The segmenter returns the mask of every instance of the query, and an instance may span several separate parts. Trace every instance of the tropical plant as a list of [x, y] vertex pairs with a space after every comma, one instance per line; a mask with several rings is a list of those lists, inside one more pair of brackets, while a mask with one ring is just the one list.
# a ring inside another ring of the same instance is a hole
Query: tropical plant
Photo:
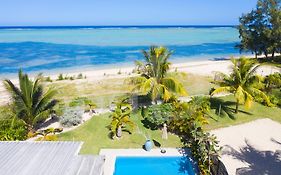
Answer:
[[217, 94], [219, 93], [226, 92], [233, 93], [236, 99], [236, 104], [235, 113], [238, 113], [238, 110], [239, 104], [243, 103], [247, 108], [250, 108], [255, 97], [260, 97], [265, 101], [267, 105], [270, 105], [270, 101], [266, 94], [259, 89], [258, 86], [261, 82], [261, 78], [255, 74], [257, 69], [258, 69], [259, 65], [257, 65], [252, 61], [248, 59], [244, 58], [239, 58], [241, 59], [232, 59], [232, 71], [230, 75], [225, 74], [221, 73], [220, 72], [221, 79], [214, 82], [214, 83], [220, 86], [213, 91], [211, 95]]
[[19, 87], [15, 86], [9, 79], [4, 80], [4, 84], [11, 96], [13, 101], [13, 107], [18, 118], [23, 120], [28, 127], [28, 131], [34, 131], [38, 122], [44, 120], [49, 117], [51, 111], [58, 101], [53, 98], [57, 91], [51, 88], [45, 91], [44, 90], [42, 82], [42, 76], [39, 74], [33, 82], [28, 76], [28, 75], [23, 73], [20, 69], [18, 74], [19, 82]]
[[215, 136], [210, 134], [203, 129], [203, 126], [208, 123], [206, 117], [208, 116], [208, 112], [210, 108], [207, 98], [201, 97], [195, 97], [190, 102], [186, 103], [174, 102], [175, 109], [173, 110], [174, 114], [169, 124], [169, 129], [178, 135], [181, 139], [184, 145], [190, 148], [192, 155], [195, 159], [197, 161], [200, 173], [204, 175], [211, 174], [211, 167], [213, 166], [212, 157], [218, 155], [220, 148], [217, 141]]
[[8, 119], [1, 119], [0, 122], [0, 141], [10, 141], [23, 140], [27, 139], [27, 130], [26, 126], [24, 122], [15, 118], [10, 118]]
[[144, 120], [142, 121], [146, 127], [147, 127], [153, 130], [158, 129], [163, 126], [164, 123], [168, 123], [172, 114], [173, 108], [172, 104], [170, 103], [165, 103], [157, 105], [152, 105], [150, 106], [146, 109], [143, 108], [143, 114]]
[[132, 106], [127, 102], [127, 98], [122, 100], [115, 103], [116, 106], [114, 110], [111, 114], [110, 116], [112, 119], [109, 127], [111, 132], [112, 137], [113, 137], [116, 135], [119, 139], [122, 135], [122, 130], [131, 133], [135, 126], [134, 122], [133, 122], [130, 117], [132, 110]]
[[141, 76], [137, 77], [130, 78], [130, 82], [135, 85], [134, 91], [137, 91], [141, 93], [141, 95], [149, 95], [153, 101], [158, 102], [156, 100], [160, 98], [167, 102], [174, 94], [185, 95], [187, 94], [182, 84], [175, 78], [168, 75], [167, 73], [170, 68], [170, 64], [171, 64], [168, 60], [172, 53], [171, 51], [164, 47], [160, 47], [152, 46], [149, 51], [142, 51], [145, 59], [145, 63], [137, 62], [137, 72], [141, 74]]
[[273, 90], [271, 89], [279, 88], [280, 90], [281, 86], [281, 73], [273, 73], [275, 74], [271, 74], [265, 77], [264, 80], [265, 88], [266, 92], [270, 93]]
[[37, 139], [39, 141], [56, 141], [57, 139], [58, 138], [54, 135], [57, 133], [59, 133], [63, 131], [63, 129], [61, 128], [47, 128], [49, 129], [41, 130], [38, 131], [34, 134], [36, 135], [43, 136]]

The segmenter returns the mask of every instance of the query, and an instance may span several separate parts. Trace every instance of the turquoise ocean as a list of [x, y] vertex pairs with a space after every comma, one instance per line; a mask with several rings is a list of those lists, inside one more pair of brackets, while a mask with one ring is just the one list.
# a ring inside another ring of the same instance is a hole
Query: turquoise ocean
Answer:
[[216, 60], [231, 56], [239, 56], [239, 49], [235, 49], [235, 45], [239, 42], [239, 35], [237, 29], [231, 26], [141, 26], [134, 27], [130, 26], [114, 27], [77, 27], [0, 27], [0, 73], [2, 76], [6, 74], [14, 74], [21, 68], [28, 72], [60, 71], [74, 69], [82, 71], [87, 68], [96, 69], [125, 66], [134, 64], [134, 60], [143, 60], [140, 50], [147, 49], [152, 45], [158, 45], [165, 46], [172, 50], [173, 54], [171, 58], [171, 62], [181, 62], [205, 60]]

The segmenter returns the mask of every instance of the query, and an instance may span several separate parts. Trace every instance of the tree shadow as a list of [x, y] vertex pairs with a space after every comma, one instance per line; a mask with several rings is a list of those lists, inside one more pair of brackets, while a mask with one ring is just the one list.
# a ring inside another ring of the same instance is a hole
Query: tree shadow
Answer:
[[146, 118], [142, 119], [144, 120], [141, 120], [141, 122], [145, 128], [152, 130], [158, 130], [159, 128], [159, 126], [151, 122]]
[[271, 140], [272, 142], [277, 144], [280, 145], [281, 145], [281, 142], [276, 140], [277, 139], [271, 138]]
[[182, 155], [183, 155], [179, 161], [177, 162], [179, 167], [178, 173], [179, 172], [181, 174], [194, 174], [195, 171], [195, 174], [200, 174], [198, 173], [199, 171], [198, 166], [196, 162], [193, 160], [192, 155], [189, 149], [185, 148], [182, 148], [179, 150]]
[[46, 128], [50, 126], [50, 125], [59, 121], [59, 117], [55, 116], [53, 116], [51, 117], [45, 121], [42, 121], [37, 124], [35, 128], [38, 129], [42, 128]]
[[223, 151], [223, 154], [229, 155], [236, 159], [248, 164], [249, 166], [247, 167], [236, 168], [236, 174], [239, 175], [266, 175], [264, 174], [273, 175], [280, 175], [281, 169], [281, 150], [277, 150], [276, 152], [270, 151], [260, 151], [255, 148], [251, 145], [249, 144], [247, 140], [245, 140], [246, 146], [239, 149], [238, 151], [233, 148], [232, 147], [227, 145], [228, 150]]
[[155, 146], [159, 148], [161, 147], [161, 143], [157, 141], [154, 139], [152, 140]]
[[[214, 112], [220, 117], [228, 116], [229, 118], [234, 120], [236, 119], [235, 114], [235, 109], [232, 107], [230, 106], [234, 106], [236, 103], [232, 101], [224, 101], [223, 99], [219, 98], [210, 98], [210, 108], [216, 111]], [[253, 114], [246, 111], [240, 109], [238, 112], [243, 113], [248, 115], [252, 115]]]

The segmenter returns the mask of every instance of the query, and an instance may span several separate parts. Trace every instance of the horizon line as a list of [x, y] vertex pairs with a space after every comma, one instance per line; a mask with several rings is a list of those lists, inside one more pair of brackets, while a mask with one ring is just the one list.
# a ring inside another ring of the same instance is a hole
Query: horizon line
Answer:
[[227, 24], [223, 25], [219, 24], [220, 25], [214, 24], [215, 25], [207, 24], [209, 25], [201, 24], [203, 25], [199, 24], [201, 25], [29, 25], [24, 25], [22, 26], [18, 25], [4, 26], [0, 26], [0, 28], [72, 28], [82, 28], [91, 27], [96, 28], [107, 27], [111, 28], [112, 27], [125, 27], [123, 28], [130, 27], [234, 27], [238, 25], [233, 25]]

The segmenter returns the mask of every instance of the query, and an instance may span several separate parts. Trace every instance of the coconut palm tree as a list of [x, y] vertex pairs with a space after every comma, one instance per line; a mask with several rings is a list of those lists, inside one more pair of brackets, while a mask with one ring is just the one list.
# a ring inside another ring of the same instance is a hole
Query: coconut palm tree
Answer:
[[256, 70], [258, 69], [259, 65], [257, 65], [252, 61], [243, 57], [239, 59], [232, 59], [232, 71], [230, 75], [220, 73], [220, 80], [216, 81], [215, 83], [220, 86], [213, 91], [211, 95], [217, 94], [223, 92], [228, 92], [233, 93], [236, 100], [236, 104], [235, 113], [238, 113], [238, 108], [241, 103], [245, 105], [248, 108], [250, 108], [255, 97], [261, 97], [269, 106], [270, 102], [270, 101], [266, 94], [263, 92], [258, 88], [258, 84], [260, 83], [260, 77], [255, 74]]
[[150, 95], [151, 99], [156, 102], [157, 98], [160, 98], [167, 102], [174, 94], [184, 95], [188, 95], [187, 94], [182, 84], [178, 80], [173, 77], [166, 75], [169, 69], [171, 64], [168, 60], [172, 53], [171, 51], [164, 47], [158, 47], [152, 46], [149, 51], [142, 51], [146, 62], [142, 64], [138, 61], [138, 70], [141, 75], [142, 76], [130, 78], [130, 82], [135, 85], [134, 91], [139, 91], [143, 95]]
[[114, 110], [111, 114], [110, 116], [112, 119], [110, 126], [110, 129], [113, 136], [116, 135], [119, 139], [122, 135], [122, 130], [130, 131], [129, 132], [134, 129], [135, 125], [133, 121], [131, 121], [130, 116], [130, 115], [132, 111], [132, 106], [128, 103], [127, 103], [126, 99], [124, 99], [119, 102], [115, 103], [116, 106]]
[[28, 75], [23, 73], [20, 69], [18, 74], [19, 82], [19, 88], [9, 80], [7, 79], [3, 82], [6, 88], [10, 94], [12, 98], [13, 102], [13, 107], [18, 118], [24, 121], [27, 126], [29, 131], [34, 131], [38, 121], [46, 119], [49, 115], [51, 111], [58, 101], [53, 98], [57, 91], [54, 89], [49, 89], [45, 92], [42, 83], [42, 76], [40, 75], [37, 76], [33, 82], [28, 76]]

